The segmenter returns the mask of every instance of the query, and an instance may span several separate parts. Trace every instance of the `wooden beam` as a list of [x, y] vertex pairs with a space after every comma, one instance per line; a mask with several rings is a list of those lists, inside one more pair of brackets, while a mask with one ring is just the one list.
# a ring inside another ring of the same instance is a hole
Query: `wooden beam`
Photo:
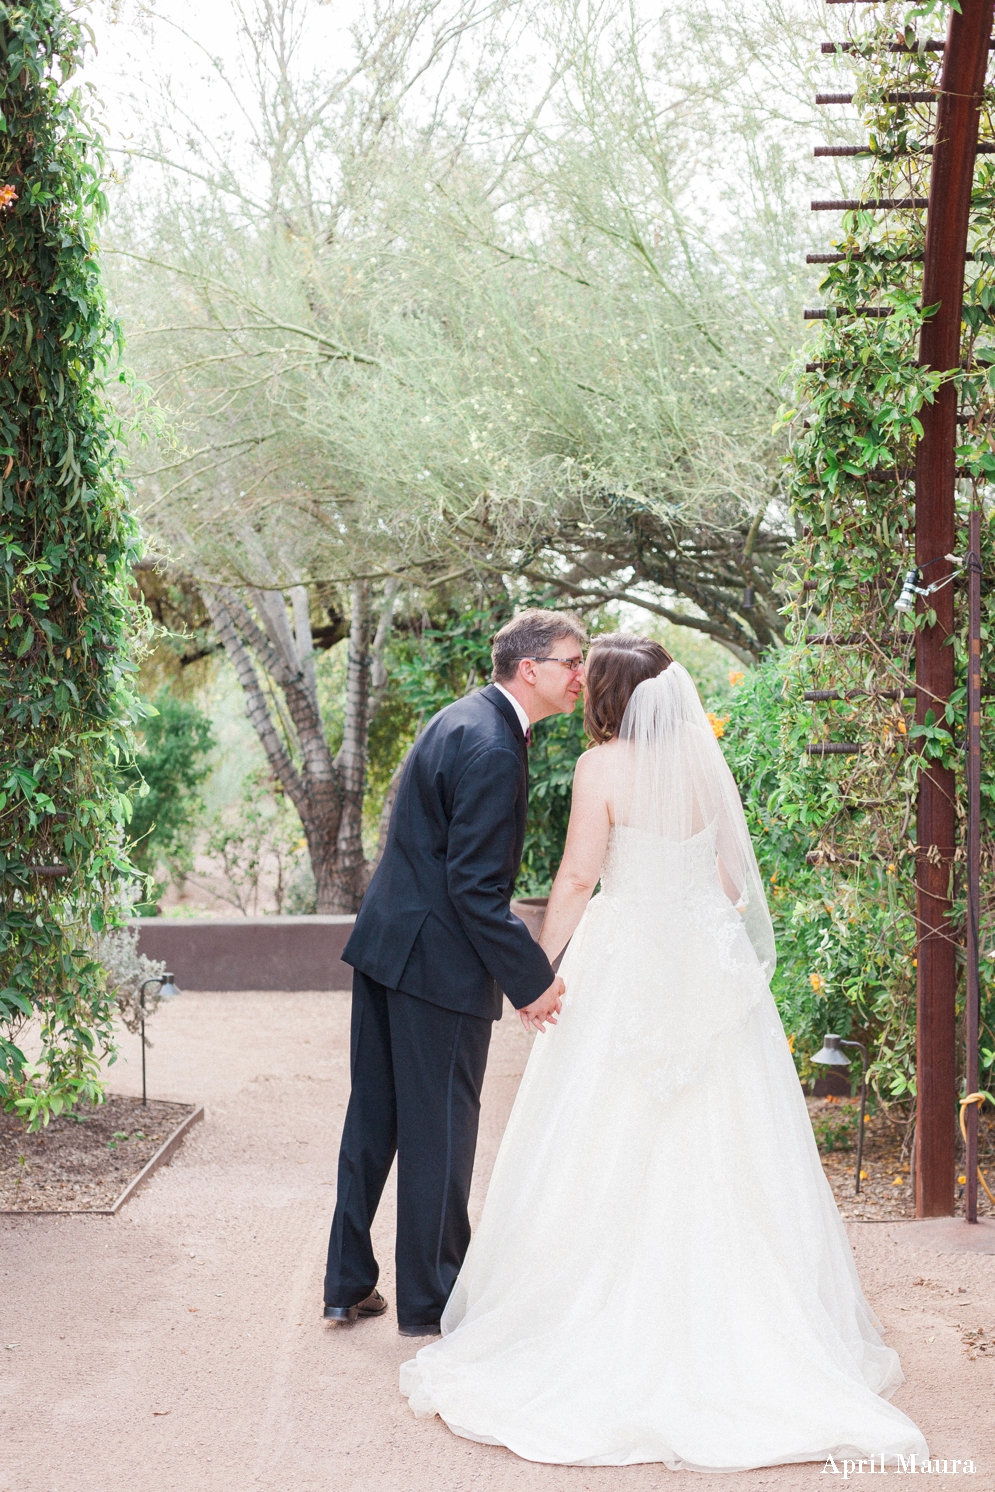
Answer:
[[[956, 1097], [955, 1039], [956, 947], [950, 916], [955, 833], [954, 778], [951, 770], [929, 766], [920, 774], [917, 828], [917, 917], [918, 921], [916, 1211], [921, 1218], [954, 1213]], [[993, 17], [993, 0], [961, 0], [961, 11], [951, 15], [939, 88], [924, 259], [922, 305], [939, 307], [921, 331], [920, 360], [924, 366], [947, 372], [959, 367], [965, 259], [981, 95], [984, 88]], [[952, 566], [942, 557], [955, 549], [955, 448], [957, 428], [956, 390], [949, 380], [921, 414], [923, 429], [916, 460], [916, 558], [930, 584], [950, 574]], [[955, 626], [952, 584], [919, 601], [919, 609], [935, 609], [936, 623], [918, 632], [916, 654], [917, 720], [921, 722], [930, 708], [939, 718], [954, 686], [954, 655], [949, 642]]]

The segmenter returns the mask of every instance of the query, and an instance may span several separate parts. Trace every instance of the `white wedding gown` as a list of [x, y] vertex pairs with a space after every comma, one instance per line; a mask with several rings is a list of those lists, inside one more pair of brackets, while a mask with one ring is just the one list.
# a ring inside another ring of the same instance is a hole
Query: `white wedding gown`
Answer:
[[[493, 1172], [480, 1223], [442, 1320], [442, 1336], [401, 1367], [401, 1387], [417, 1416], [439, 1415], [458, 1436], [506, 1447], [532, 1461], [585, 1465], [660, 1462], [673, 1469], [735, 1470], [845, 1456], [928, 1454], [918, 1427], [887, 1399], [904, 1379], [895, 1352], [883, 1344], [862, 1293], [846, 1234], [820, 1161], [801, 1088], [764, 972], [740, 916], [718, 882], [715, 823], [680, 844], [633, 827], [612, 830], [599, 893], [591, 900], [560, 968], [568, 991], [559, 1023], [536, 1038]], [[678, 889], [662, 905], [660, 886]]]

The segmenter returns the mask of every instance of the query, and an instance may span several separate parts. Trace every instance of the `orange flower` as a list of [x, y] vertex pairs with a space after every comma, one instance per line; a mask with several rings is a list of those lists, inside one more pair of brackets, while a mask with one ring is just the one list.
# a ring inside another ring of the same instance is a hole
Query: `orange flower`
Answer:
[[707, 717], [717, 739], [723, 736], [725, 727], [730, 717], [722, 717], [718, 716], [712, 712], [707, 712]]
[[744, 679], [745, 675], [743, 671], [732, 670], [728, 674], [728, 680], [730, 685], [734, 687], [738, 686]]
[[18, 193], [12, 184], [0, 186], [0, 210], [4, 210], [10, 208], [18, 199]]
[[820, 974], [816, 973], [811, 973], [809, 977], [810, 984], [813, 990], [817, 994], [821, 993], [824, 986], [824, 982]]

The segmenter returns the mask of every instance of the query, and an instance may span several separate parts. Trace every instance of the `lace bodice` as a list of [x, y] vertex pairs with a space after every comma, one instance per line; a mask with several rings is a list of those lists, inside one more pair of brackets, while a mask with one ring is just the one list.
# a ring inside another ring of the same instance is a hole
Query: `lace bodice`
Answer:
[[659, 836], [630, 826], [612, 827], [601, 873], [601, 892], [604, 897], [642, 900], [650, 895], [659, 900], [662, 887], [692, 889], [697, 897], [705, 896], [710, 901], [712, 888], [721, 893], [716, 870], [715, 827], [710, 825], [688, 840], [679, 842], [664, 840]]

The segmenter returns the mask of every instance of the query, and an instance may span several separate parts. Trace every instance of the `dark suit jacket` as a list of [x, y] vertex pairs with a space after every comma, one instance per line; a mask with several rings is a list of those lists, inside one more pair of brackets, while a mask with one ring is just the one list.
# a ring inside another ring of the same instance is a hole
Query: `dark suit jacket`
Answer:
[[342, 958], [377, 982], [445, 1008], [491, 1019], [500, 1019], [502, 989], [518, 1009], [532, 1002], [554, 982], [553, 969], [522, 921], [512, 914], [509, 906], [523, 851], [528, 795], [527, 747], [516, 712], [503, 694], [491, 685], [446, 707], [431, 719], [411, 750], [395, 798], [384, 853], [362, 903]]

